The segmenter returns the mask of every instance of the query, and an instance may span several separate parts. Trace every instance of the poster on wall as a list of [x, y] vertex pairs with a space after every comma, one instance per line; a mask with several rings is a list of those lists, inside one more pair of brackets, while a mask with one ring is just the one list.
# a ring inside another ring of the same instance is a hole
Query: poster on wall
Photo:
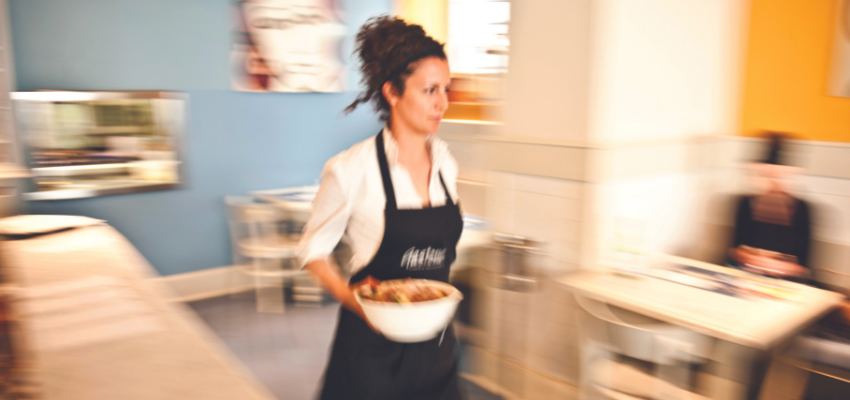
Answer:
[[850, 97], [850, 0], [840, 0], [835, 32], [835, 38], [833, 55], [831, 63], [831, 71], [829, 92], [828, 94], [833, 96]]
[[231, 0], [231, 12], [234, 38], [231, 53], [231, 81], [233, 90], [256, 92], [341, 92], [347, 89], [347, 73], [343, 45], [347, 30], [338, 0]]

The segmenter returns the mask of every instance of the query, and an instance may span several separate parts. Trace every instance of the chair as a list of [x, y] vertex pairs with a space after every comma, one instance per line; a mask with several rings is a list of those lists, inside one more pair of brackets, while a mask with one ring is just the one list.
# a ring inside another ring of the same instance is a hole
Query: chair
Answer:
[[234, 196], [226, 196], [225, 200], [230, 228], [234, 262], [239, 271], [253, 277], [258, 312], [277, 312], [281, 313], [285, 311], [285, 301], [283, 293], [283, 281], [287, 278], [294, 278], [304, 275], [295, 263], [297, 242], [290, 237], [287, 232], [280, 232], [279, 225], [284, 215], [276, 206], [255, 202], [252, 197]]
[[[817, 374], [850, 384], [850, 324], [850, 302], [846, 298], [835, 314], [823, 318], [818, 324], [794, 339], [792, 343], [778, 355], [777, 359], [771, 365], [765, 380], [765, 389], [768, 393], [764, 398], [769, 398], [774, 393], [781, 392], [785, 399], [803, 399], [811, 372]], [[850, 297], [850, 274], [830, 269], [823, 268], [818, 271], [833, 275], [839, 282], [830, 286], [831, 288]]]
[[[282, 228], [287, 234], [289, 239], [296, 242], [300, 240], [301, 233], [312, 211], [312, 201], [319, 189], [318, 185], [303, 186], [282, 188], [278, 189], [253, 191], [248, 194], [275, 206], [281, 215]], [[293, 300], [299, 305], [307, 305], [314, 306], [321, 305], [324, 299], [323, 290], [313, 275], [305, 274], [294, 278], [292, 286]]]
[[[707, 359], [711, 350], [711, 339], [695, 332], [620, 309], [612, 308], [605, 303], [576, 295], [577, 303], [584, 312], [580, 314], [579, 321], [581, 345], [581, 375], [580, 386], [582, 399], [601, 397], [609, 399], [646, 398], [658, 399], [662, 398], [699, 399], [703, 397], [678, 387], [674, 383], [686, 388], [690, 381], [690, 370], [686, 367], [677, 368], [676, 363], [702, 363]], [[655, 376], [648, 374], [628, 365], [616, 361], [618, 354], [655, 365]]]

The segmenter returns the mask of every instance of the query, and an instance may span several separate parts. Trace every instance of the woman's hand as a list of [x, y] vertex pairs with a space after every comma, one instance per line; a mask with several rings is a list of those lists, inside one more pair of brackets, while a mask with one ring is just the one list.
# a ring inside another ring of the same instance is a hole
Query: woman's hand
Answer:
[[808, 274], [808, 270], [804, 267], [798, 264], [792, 262], [774, 259], [769, 257], [757, 256], [758, 259], [749, 263], [744, 266], [755, 271], [766, 275], [780, 277], [790, 277], [805, 278]]
[[366, 278], [356, 283], [350, 285], [351, 301], [352, 302], [351, 306], [347, 306], [347, 308], [362, 318], [373, 331], [379, 333], [377, 329], [372, 325], [366, 316], [363, 310], [361, 305], [357, 301], [355, 291], [360, 287], [364, 285], [376, 285], [380, 284], [380, 281], [368, 275]]
[[753, 272], [765, 275], [779, 277], [795, 277], [802, 278], [808, 276], [809, 270], [793, 261], [784, 260], [760, 254], [756, 252], [745, 249], [735, 249], [735, 257], [742, 267]]

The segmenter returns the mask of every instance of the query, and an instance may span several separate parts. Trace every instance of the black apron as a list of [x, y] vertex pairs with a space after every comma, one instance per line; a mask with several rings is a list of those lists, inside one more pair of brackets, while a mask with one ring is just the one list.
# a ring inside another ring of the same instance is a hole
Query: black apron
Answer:
[[[456, 341], [450, 325], [441, 336], [421, 343], [397, 343], [373, 332], [361, 318], [342, 307], [320, 397], [321, 400], [455, 400], [461, 399], [458, 387]], [[384, 234], [379, 249], [371, 262], [351, 278], [351, 282], [357, 282], [370, 276], [380, 280], [409, 278], [448, 281], [450, 267], [456, 256], [456, 245], [464, 228], [459, 206], [453, 202], [440, 173], [440, 180], [446, 195], [446, 205], [434, 208], [398, 210], [384, 147], [383, 132], [376, 136], [378, 160], [386, 197]]]

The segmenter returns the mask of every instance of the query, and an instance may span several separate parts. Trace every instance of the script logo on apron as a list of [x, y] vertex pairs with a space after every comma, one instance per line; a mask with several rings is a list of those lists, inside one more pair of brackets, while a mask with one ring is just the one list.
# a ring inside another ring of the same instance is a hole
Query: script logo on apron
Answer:
[[424, 249], [417, 249], [414, 247], [410, 247], [404, 254], [402, 258], [401, 265], [404, 268], [411, 271], [418, 270], [429, 270], [442, 268], [444, 264], [446, 249], [435, 249], [431, 247], [428, 247]]

